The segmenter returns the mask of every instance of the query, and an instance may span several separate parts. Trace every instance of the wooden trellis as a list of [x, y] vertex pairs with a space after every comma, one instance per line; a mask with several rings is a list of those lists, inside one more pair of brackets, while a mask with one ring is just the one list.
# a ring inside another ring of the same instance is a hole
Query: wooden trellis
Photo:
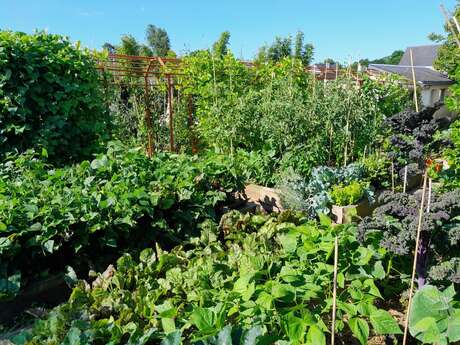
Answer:
[[[143, 56], [136, 56], [116, 54], [111, 54], [105, 59], [98, 60], [98, 69], [102, 71], [101, 75], [106, 85], [111, 84], [123, 84], [133, 86], [139, 86], [144, 88], [145, 112], [145, 122], [147, 130], [148, 143], [147, 144], [147, 152], [150, 158], [155, 150], [154, 145], [152, 116], [149, 104], [149, 91], [151, 87], [159, 87], [166, 84], [167, 105], [169, 122], [169, 142], [171, 151], [175, 151], [174, 139], [173, 108], [174, 88], [178, 83], [178, 77], [183, 75], [183, 70], [181, 60], [176, 58], [151, 57]], [[190, 113], [194, 107], [190, 104], [188, 108]], [[191, 96], [188, 101], [191, 102]], [[191, 112], [188, 117], [191, 118]]]
[[[154, 57], [125, 55], [117, 54], [109, 54], [107, 58], [98, 61], [98, 69], [102, 71], [101, 76], [108, 87], [109, 84], [137, 86], [144, 88], [145, 110], [145, 122], [148, 137], [147, 150], [148, 155], [151, 157], [155, 149], [154, 144], [154, 133], [151, 110], [149, 104], [149, 89], [152, 87], [166, 86], [167, 105], [169, 122], [169, 142], [171, 151], [175, 151], [174, 136], [173, 112], [174, 89], [179, 83], [179, 78], [184, 75], [182, 60], [178, 58]], [[318, 66], [310, 66], [304, 69], [306, 73], [312, 73], [317, 80], [335, 80], [345, 72], [337, 67], [330, 68], [326, 65], [322, 67]], [[188, 120], [190, 128], [193, 126], [193, 108], [192, 97], [189, 95], [188, 106]], [[191, 132], [192, 152], [197, 152], [196, 141]], [[357, 83], [359, 85], [362, 80], [357, 76], [348, 71]], [[253, 62], [240, 61], [250, 69], [254, 66]]]

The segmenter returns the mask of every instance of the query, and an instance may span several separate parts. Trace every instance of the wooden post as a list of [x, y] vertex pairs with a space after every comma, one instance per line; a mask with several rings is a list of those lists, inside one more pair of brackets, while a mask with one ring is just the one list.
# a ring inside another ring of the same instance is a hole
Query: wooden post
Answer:
[[424, 206], [427, 183], [428, 168], [426, 168], [424, 175], [422, 193], [421, 202], [419, 212], [417, 232], [415, 247], [413, 265], [411, 279], [408, 304], [405, 319], [404, 333], [402, 345], [406, 345], [407, 339], [408, 326], [410, 310], [411, 306], [413, 293], [416, 270], [418, 255], [420, 238], [422, 222], [423, 222]]
[[147, 151], [148, 157], [152, 157], [154, 149], [153, 138], [153, 127], [152, 118], [150, 110], [150, 102], [149, 91], [148, 78], [149, 72], [152, 66], [153, 60], [150, 60], [144, 75], [144, 86], [145, 108], [145, 119], [147, 131], [148, 142]]
[[194, 124], [193, 121], [193, 102], [192, 95], [188, 95], [188, 120], [190, 137], [192, 149], [193, 154], [197, 153], [196, 140], [193, 129]]
[[144, 94], [145, 100], [145, 119], [147, 130], [148, 143], [147, 150], [148, 157], [152, 157], [153, 151], [154, 150], [153, 145], [153, 127], [151, 114], [150, 109], [149, 95], [148, 84], [148, 78], [149, 77], [145, 76], [145, 86], [144, 84], [145, 90]]
[[331, 341], [331, 345], [334, 345], [335, 341], [335, 333], [336, 313], [337, 291], [337, 284], [338, 262], [338, 236], [335, 237], [334, 246], [334, 266], [333, 287], [333, 301], [332, 312]]
[[173, 88], [171, 78], [171, 77], [168, 73], [167, 78], [167, 98], [169, 117], [169, 122], [170, 142], [170, 151], [173, 152], [175, 151], [174, 140], [174, 134], [173, 113]]
[[410, 58], [412, 74], [413, 83], [414, 93], [414, 100], [416, 111], [417, 112], [419, 112], [418, 100], [417, 95], [417, 87], [416, 82], [415, 71], [413, 62], [413, 58], [412, 49], [409, 50], [410, 54]]

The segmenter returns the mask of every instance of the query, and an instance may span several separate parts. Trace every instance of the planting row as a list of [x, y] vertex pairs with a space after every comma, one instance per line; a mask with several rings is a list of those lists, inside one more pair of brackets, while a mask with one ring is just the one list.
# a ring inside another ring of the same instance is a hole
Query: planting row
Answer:
[[12, 297], [17, 293], [22, 285], [53, 272], [62, 271], [65, 264], [88, 269], [88, 262], [97, 266], [98, 259], [108, 255], [119, 255], [128, 249], [143, 248], [158, 243], [172, 245], [199, 233], [202, 223], [208, 220], [218, 221], [219, 208], [231, 192], [241, 189], [243, 180], [230, 159], [215, 154], [200, 158], [182, 155], [160, 154], [149, 160], [139, 149], [128, 149], [120, 144], [112, 143], [106, 153], [91, 161], [86, 161], [70, 167], [56, 168], [45, 163], [45, 157], [38, 157], [33, 153], [11, 157], [0, 164], [0, 290], [0, 299]]

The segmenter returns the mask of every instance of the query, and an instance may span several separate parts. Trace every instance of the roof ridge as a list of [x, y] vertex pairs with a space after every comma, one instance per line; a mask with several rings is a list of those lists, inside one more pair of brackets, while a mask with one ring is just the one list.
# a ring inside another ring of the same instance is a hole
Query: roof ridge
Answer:
[[421, 45], [411, 46], [407, 46], [406, 49], [421, 47], [438, 47], [442, 45], [443, 44], [427, 44], [425, 45]]

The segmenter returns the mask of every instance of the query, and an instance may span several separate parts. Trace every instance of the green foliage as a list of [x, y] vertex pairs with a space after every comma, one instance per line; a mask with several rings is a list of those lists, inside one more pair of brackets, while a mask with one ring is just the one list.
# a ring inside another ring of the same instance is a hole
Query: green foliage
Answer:
[[278, 168], [278, 160], [275, 154], [277, 153], [273, 150], [265, 149], [261, 151], [250, 151], [250, 152], [240, 149], [238, 149], [232, 157], [235, 161], [235, 163], [239, 168], [239, 170], [244, 177], [245, 181], [255, 183], [266, 186], [271, 186], [275, 185], [279, 177], [277, 174]]
[[265, 63], [269, 62], [274, 63], [279, 62], [287, 58], [294, 58], [301, 62], [303, 66], [308, 66], [313, 60], [314, 49], [313, 45], [309, 43], [307, 44], [304, 43], [304, 34], [302, 31], [298, 31], [295, 37], [294, 45], [291, 36], [285, 37], [276, 37], [274, 42], [270, 45], [261, 47], [256, 58], [257, 63]]
[[411, 335], [425, 344], [438, 344], [443, 345], [452, 344], [460, 340], [460, 309], [457, 301], [454, 301], [455, 291], [453, 285], [447, 288], [442, 292], [433, 286], [428, 285], [417, 291], [413, 298], [409, 319], [409, 328]]
[[154, 26], [156, 25], [148, 24], [146, 31], [146, 39], [154, 56], [166, 57], [170, 51], [170, 42], [169, 37], [167, 33], [164, 29]]
[[8, 290], [10, 295], [16, 292], [15, 284], [16, 274], [21, 274], [23, 278], [33, 279], [43, 270], [60, 271], [63, 265], [73, 265], [93, 251], [102, 257], [107, 252], [121, 252], [126, 249], [144, 247], [155, 242], [176, 243], [198, 233], [204, 221], [218, 221], [218, 208], [227, 199], [227, 193], [242, 188], [242, 181], [233, 162], [223, 155], [209, 154], [203, 157], [169, 154], [158, 154], [151, 160], [139, 149], [129, 149], [113, 142], [107, 152], [90, 162], [86, 161], [74, 166], [58, 169], [49, 166], [33, 154], [14, 156], [0, 164], [0, 287], [7, 282], [14, 283]]
[[364, 81], [362, 85], [363, 92], [369, 97], [376, 101], [375, 105], [382, 114], [386, 117], [388, 117], [409, 108], [413, 108], [413, 101], [407, 88], [403, 87], [401, 77], [393, 74], [383, 74], [376, 80], [372, 79], [366, 76], [364, 77]]
[[213, 44], [212, 51], [214, 55], [218, 57], [222, 57], [228, 53], [228, 48], [230, 37], [230, 32], [226, 31], [220, 35], [220, 36], [218, 40]]
[[365, 172], [365, 180], [369, 182], [373, 186], [377, 189], [388, 189], [391, 185], [391, 161], [383, 154], [377, 152], [367, 156], [362, 160], [362, 164], [364, 168]]
[[46, 149], [50, 160], [61, 162], [76, 161], [90, 157], [92, 153], [98, 150], [100, 142], [108, 138], [109, 119], [94, 57], [90, 51], [80, 48], [78, 43], [74, 45], [64, 37], [40, 32], [31, 35], [0, 30], [0, 155], [13, 151], [23, 152], [28, 149], [42, 147]]
[[449, 137], [452, 143], [452, 145], [443, 153], [448, 161], [449, 167], [447, 170], [441, 172], [440, 174], [443, 184], [447, 189], [460, 188], [460, 120], [457, 120], [450, 126], [449, 131]]
[[[447, 34], [443, 43], [441, 47], [439, 48], [437, 60], [435, 62], [435, 68], [441, 71], [445, 72], [450, 76], [454, 76], [459, 64], [460, 48], [457, 44], [454, 36], [446, 22], [444, 27]], [[453, 14], [459, 21], [460, 17], [460, 5], [457, 4], [456, 8], [454, 9]], [[455, 26], [452, 20], [451, 25]], [[455, 34], [458, 35], [458, 33]]]
[[[437, 60], [435, 62], [435, 66], [437, 69], [447, 73], [456, 83], [450, 88], [451, 96], [446, 98], [446, 103], [452, 111], [460, 112], [460, 85], [459, 87], [460, 79], [460, 48], [454, 36], [455, 34], [459, 40], [460, 38], [460, 33], [456, 32], [453, 34], [446, 22], [445, 27], [447, 35], [443, 41], [443, 45], [439, 48]], [[457, 3], [452, 15], [457, 18], [457, 21], [460, 21], [460, 4]], [[451, 20], [451, 24], [455, 27], [455, 25]]]
[[342, 206], [353, 205], [359, 202], [363, 197], [367, 188], [369, 187], [369, 184], [365, 182], [352, 181], [351, 183], [347, 185], [341, 184], [332, 186], [331, 197], [335, 205]]
[[384, 116], [393, 111], [402, 109], [407, 102], [408, 96], [394, 80], [390, 81], [386, 87], [368, 79], [362, 88], [349, 78], [329, 82], [325, 84], [316, 82], [309, 73], [305, 73], [303, 65], [298, 59], [287, 58], [276, 64], [257, 64], [251, 69], [242, 64], [229, 53], [220, 59], [208, 51], [200, 51], [183, 59], [186, 67], [182, 90], [186, 94], [195, 95], [195, 114], [197, 121], [195, 129], [203, 146], [216, 147], [221, 151], [231, 153], [239, 148], [249, 151], [262, 151], [268, 147], [270, 151], [274, 151], [282, 170], [291, 167], [303, 175], [308, 175], [315, 165], [348, 162], [360, 157], [365, 150], [369, 151], [380, 131], [380, 125]]
[[304, 41], [304, 34], [302, 31], [298, 31], [295, 38], [294, 55], [295, 58], [301, 60], [304, 66], [308, 66], [312, 62], [314, 53], [314, 47], [311, 43], [305, 44]]
[[[370, 64], [383, 64], [398, 65], [405, 51], [401, 50], [394, 50], [390, 55], [380, 58], [372, 60], [367, 59], [363, 59], [359, 61], [360, 64], [364, 66], [368, 66]], [[357, 63], [355, 63], [356, 67]]]
[[121, 37], [120, 41], [120, 45], [115, 48], [117, 53], [119, 54], [136, 56], [141, 55], [141, 52], [146, 52], [146, 50], [142, 50], [142, 44], [138, 43], [134, 36], [127, 34]]
[[[451, 110], [458, 112], [460, 112], [460, 65], [459, 65], [456, 70], [454, 75], [452, 76], [457, 83], [450, 87], [450, 89], [449, 89], [451, 93], [446, 99], [446, 103]], [[460, 57], [460, 52], [459, 55]]]
[[[139, 343], [139, 338], [149, 336], [151, 341], [173, 341], [178, 344], [180, 337], [185, 343], [198, 342], [204, 344], [258, 344], [288, 341], [292, 344], [327, 344], [332, 300], [332, 283], [333, 267], [330, 263], [335, 236], [339, 236], [340, 252], [347, 253], [339, 259], [337, 318], [337, 335], [347, 340], [352, 335], [364, 345], [371, 334], [397, 334], [401, 332], [396, 322], [389, 313], [375, 306], [383, 299], [377, 284], [385, 279], [384, 267], [388, 259], [384, 251], [373, 246], [372, 242], [359, 247], [352, 227], [332, 228], [330, 220], [323, 218], [320, 224], [306, 222], [293, 213], [283, 213], [277, 218], [258, 215], [241, 215], [234, 212], [222, 224], [220, 235], [213, 229], [193, 242], [197, 247], [187, 250], [179, 246], [169, 252], [147, 249], [141, 252], [138, 263], [127, 253], [118, 260], [116, 272], [104, 287], [85, 290], [82, 283], [74, 289], [68, 303], [54, 310], [48, 319], [37, 323], [31, 333], [22, 336], [26, 344], [51, 344], [74, 334], [104, 343]], [[224, 235], [223, 241], [217, 241], [215, 237]]]
[[146, 44], [139, 42], [133, 35], [129, 34], [122, 35], [118, 45], [114, 45], [110, 43], [105, 43], [102, 48], [110, 53], [115, 53], [136, 56], [157, 56], [164, 57], [173, 56], [176, 54], [170, 50], [170, 41], [167, 32], [163, 29], [151, 24], [149, 24], [146, 29]]

